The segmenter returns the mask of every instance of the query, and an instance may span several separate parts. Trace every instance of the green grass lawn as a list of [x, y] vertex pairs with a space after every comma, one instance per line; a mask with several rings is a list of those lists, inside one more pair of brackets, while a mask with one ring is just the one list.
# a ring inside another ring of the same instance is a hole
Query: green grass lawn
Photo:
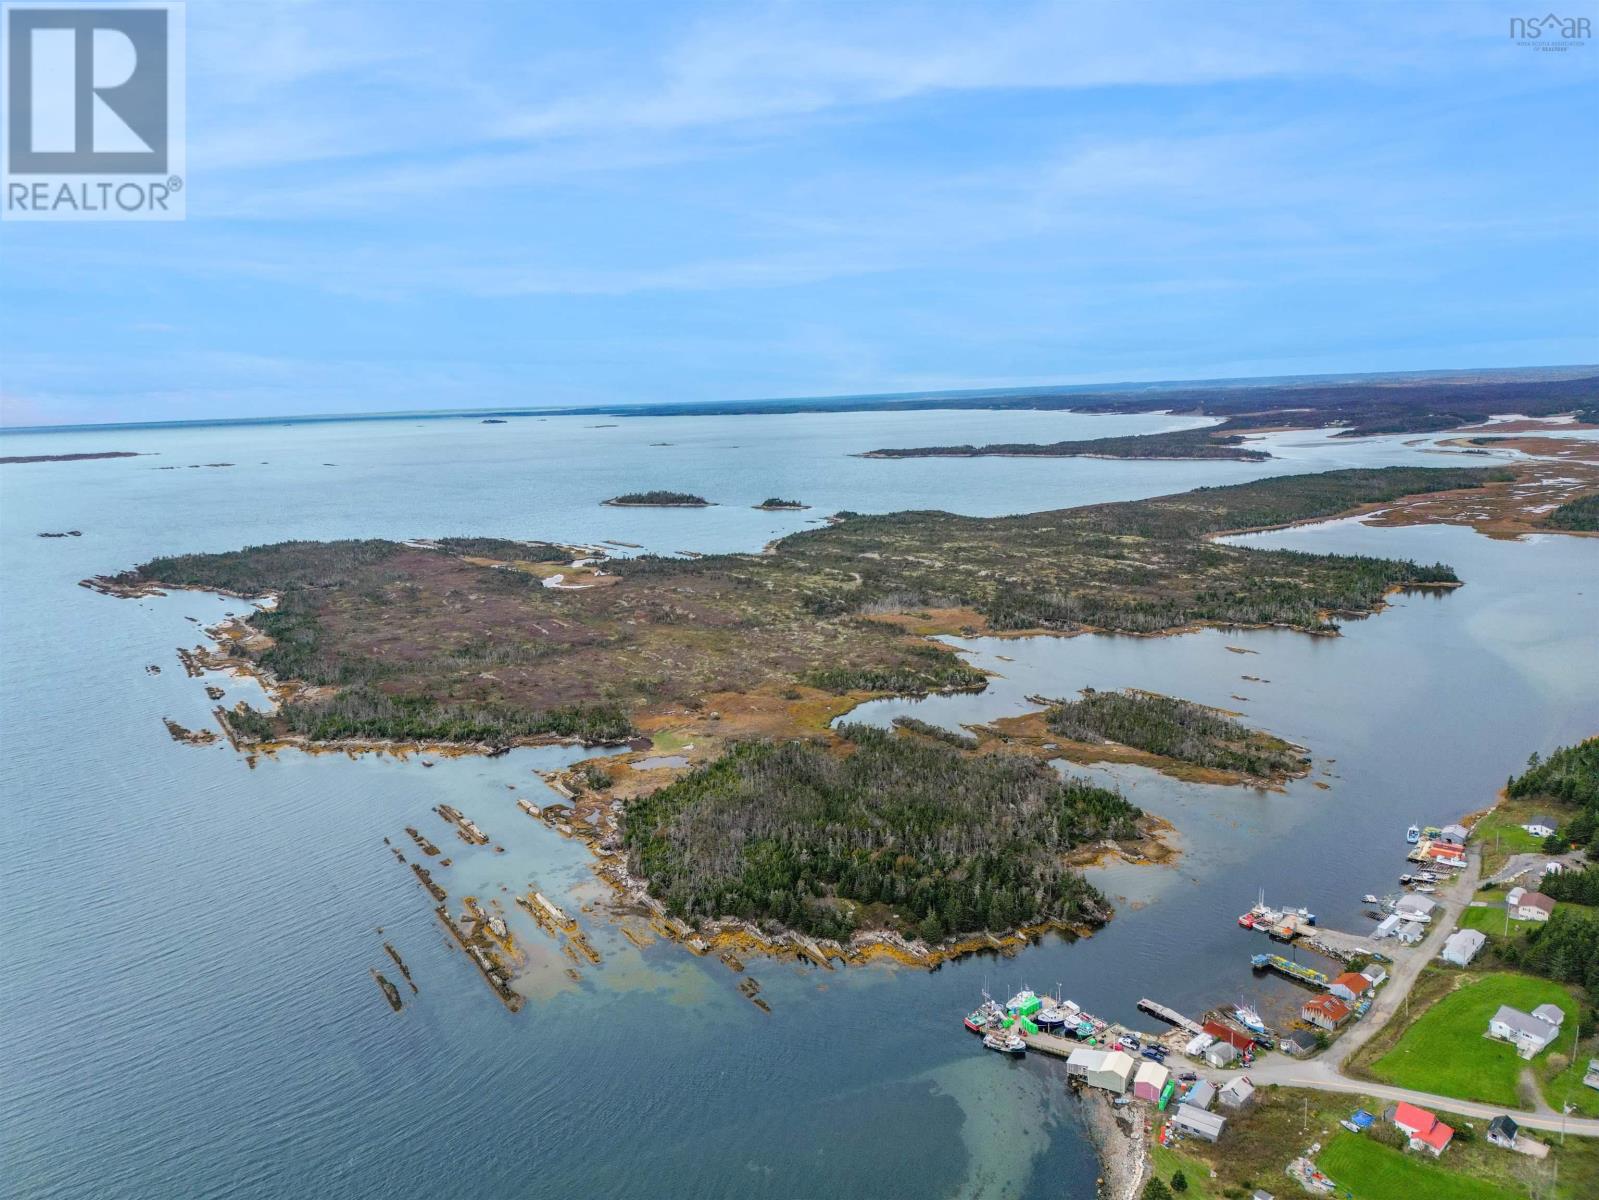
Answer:
[[[1489, 936], [1502, 938], [1506, 936], [1506, 910], [1504, 904], [1504, 893], [1491, 891], [1483, 894], [1488, 901], [1487, 907], [1468, 907], [1463, 911], [1459, 920], [1459, 927], [1477, 930]], [[1523, 930], [1527, 923], [1511, 920], [1508, 926], [1508, 933], [1511, 938]]]
[[[1574, 1114], [1589, 1117], [1599, 1117], [1599, 1091], [1585, 1086], [1582, 1081], [1590, 1058], [1599, 1057], [1599, 1040], [1591, 1038], [1581, 1044], [1573, 1057], [1570, 1051], [1570, 1035], [1560, 1040], [1558, 1051], [1540, 1071], [1546, 1101], [1557, 1110], [1568, 1101], [1573, 1107]], [[1556, 1070], [1563, 1061], [1566, 1065]]]
[[[1517, 1080], [1527, 1065], [1510, 1045], [1484, 1037], [1489, 1018], [1502, 1003], [1527, 1011], [1546, 1002], [1558, 1004], [1566, 1013], [1567, 1029], [1577, 1020], [1577, 1006], [1565, 987], [1551, 981], [1503, 972], [1487, 975], [1448, 994], [1421, 1014], [1387, 1053], [1370, 1065], [1373, 1077], [1400, 1086], [1457, 1098], [1521, 1108]], [[1548, 1057], [1547, 1051], [1532, 1062], [1535, 1067]]]
[[1157, 1145], [1152, 1145], [1153, 1174], [1169, 1184], [1176, 1171], [1181, 1170], [1189, 1186], [1184, 1193], [1173, 1193], [1187, 1200], [1212, 1200], [1221, 1193], [1212, 1191], [1209, 1167], [1202, 1161], [1173, 1150]]
[[1338, 1186], [1338, 1194], [1350, 1193], [1362, 1200], [1513, 1200], [1524, 1195], [1521, 1191], [1447, 1169], [1450, 1150], [1439, 1160], [1394, 1149], [1365, 1136], [1339, 1131], [1318, 1157], [1317, 1164]]

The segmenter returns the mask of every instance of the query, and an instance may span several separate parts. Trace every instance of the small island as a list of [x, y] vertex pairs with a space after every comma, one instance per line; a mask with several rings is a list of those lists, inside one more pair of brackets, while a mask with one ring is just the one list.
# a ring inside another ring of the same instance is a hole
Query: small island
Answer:
[[695, 494], [662, 490], [653, 490], [644, 492], [626, 493], [603, 501], [606, 506], [621, 507], [711, 507], [711, 502], [704, 498]]
[[795, 500], [788, 500], [776, 498], [769, 498], [754, 506], [757, 510], [772, 511], [798, 511], [808, 509], [809, 506]]
[[79, 461], [133, 457], [140, 456], [139, 452], [93, 452], [46, 455], [0, 456], [0, 464], [11, 464]]

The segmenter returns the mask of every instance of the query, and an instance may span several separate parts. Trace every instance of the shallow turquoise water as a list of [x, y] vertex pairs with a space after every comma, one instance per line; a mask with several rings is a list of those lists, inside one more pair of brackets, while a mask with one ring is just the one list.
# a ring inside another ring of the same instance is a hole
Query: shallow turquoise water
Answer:
[[[1446, 558], [1468, 582], [1451, 596], [1409, 597], [1333, 642], [1280, 632], [971, 643], [971, 656], [1005, 674], [985, 696], [928, 700], [916, 710], [931, 720], [978, 720], [1013, 708], [1025, 693], [1140, 685], [1225, 705], [1313, 749], [1327, 792], [1299, 783], [1281, 794], [1198, 787], [1131, 770], [1119, 774], [1134, 800], [1176, 821], [1186, 853], [1174, 869], [1101, 871], [1122, 909], [1108, 930], [1076, 945], [1052, 938], [1010, 960], [969, 959], [931, 974], [882, 968], [840, 973], [754, 962], [771, 1016], [739, 997], [730, 971], [662, 944], [641, 952], [597, 919], [583, 918], [606, 961], [569, 987], [559, 971], [535, 970], [522, 1013], [506, 1013], [436, 923], [431, 901], [383, 845], [413, 823], [452, 854], [448, 890], [493, 899], [535, 884], [574, 910], [597, 895], [583, 850], [523, 816], [514, 801], [547, 795], [532, 770], [583, 755], [563, 748], [436, 764], [291, 755], [250, 768], [228, 749], [173, 744], [160, 719], [204, 727], [212, 703], [172, 653], [237, 602], [194, 595], [118, 602], [75, 587], [76, 580], [163, 553], [295, 538], [471, 533], [635, 542], [659, 551], [752, 548], [834, 511], [934, 507], [991, 514], [1146, 495], [1294, 470], [1433, 459], [1395, 439], [1335, 442], [1321, 435], [1276, 435], [1272, 464], [867, 460], [847, 456], [880, 445], [1096, 436], [1182, 426], [1182, 418], [974, 412], [762, 417], [390, 422], [5, 437], [4, 454], [151, 449], [158, 457], [0, 467], [0, 801], [7, 851], [0, 866], [0, 1177], [6, 1194], [28, 1197], [175, 1196], [1092, 1196], [1095, 1162], [1053, 1065], [985, 1056], [957, 1024], [980, 990], [1055, 984], [1104, 1015], [1131, 1019], [1141, 994], [1189, 1008], [1288, 990], [1250, 978], [1250, 942], [1231, 922], [1261, 886], [1355, 929], [1357, 898], [1397, 873], [1403, 825], [1479, 808], [1524, 758], [1599, 726], [1599, 544], [1554, 537], [1500, 544], [1454, 529], [1377, 530], [1346, 522], [1265, 537], [1273, 544]], [[698, 491], [721, 503], [708, 511], [600, 508], [604, 496], [654, 486]], [[385, 939], [404, 954], [421, 992], [393, 1015], [367, 972], [388, 967]], [[442, 801], [467, 811], [507, 852], [465, 848], [429, 810]], [[776, 493], [814, 505], [807, 513], [757, 513], [747, 506]], [[37, 539], [37, 531], [75, 529], [82, 538]], [[251, 688], [223, 679], [230, 704]]]

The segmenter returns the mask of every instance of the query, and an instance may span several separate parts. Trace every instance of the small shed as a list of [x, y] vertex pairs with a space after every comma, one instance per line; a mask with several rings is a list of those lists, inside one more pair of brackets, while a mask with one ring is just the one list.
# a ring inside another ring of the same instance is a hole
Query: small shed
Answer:
[[1506, 1114], [1495, 1117], [1490, 1123], [1487, 1132], [1487, 1139], [1492, 1144], [1506, 1148], [1514, 1148], [1519, 1134], [1519, 1128], [1516, 1122]]
[[1227, 1119], [1219, 1114], [1210, 1113], [1187, 1104], [1179, 1105], [1176, 1112], [1171, 1119], [1173, 1125], [1193, 1135], [1214, 1143], [1220, 1138]]
[[1183, 1106], [1189, 1106], [1203, 1110], [1208, 1110], [1214, 1102], [1217, 1094], [1215, 1086], [1206, 1080], [1201, 1080], [1196, 1083], [1182, 1100]]
[[1392, 913], [1382, 919], [1373, 931], [1373, 940], [1379, 940], [1389, 937], [1395, 936], [1402, 919], [1398, 913]]
[[1137, 1099], [1158, 1103], [1160, 1096], [1170, 1077], [1170, 1070], [1163, 1065], [1150, 1061], [1145, 1061], [1138, 1068], [1134, 1078], [1133, 1093]]
[[1411, 945], [1419, 943], [1425, 937], [1426, 931], [1425, 925], [1418, 921], [1412, 920], [1402, 920], [1393, 934], [1402, 944]]
[[1376, 963], [1370, 963], [1359, 972], [1367, 978], [1370, 987], [1374, 989], [1387, 980], [1388, 976], [1384, 967]]
[[1224, 1068], [1233, 1063], [1238, 1057], [1238, 1051], [1229, 1043], [1218, 1041], [1206, 1049], [1203, 1056], [1207, 1064], [1214, 1068]]
[[1233, 1079], [1220, 1089], [1218, 1096], [1221, 1107], [1229, 1109], [1242, 1109], [1252, 1102], [1255, 1089], [1247, 1076], [1240, 1076]]
[[1135, 1063], [1131, 1056], [1122, 1051], [1113, 1051], [1106, 1054], [1098, 1068], [1089, 1071], [1086, 1078], [1088, 1084], [1111, 1092], [1116, 1095], [1124, 1095], [1130, 1086], [1136, 1068]]
[[1279, 1043], [1279, 1049], [1283, 1052], [1292, 1056], [1301, 1057], [1307, 1056], [1315, 1051], [1318, 1045], [1316, 1036], [1306, 1030], [1295, 1030], [1288, 1033]]
[[1457, 823], [1443, 826], [1434, 840], [1457, 845], [1462, 845], [1467, 841], [1468, 833], [1465, 827]]

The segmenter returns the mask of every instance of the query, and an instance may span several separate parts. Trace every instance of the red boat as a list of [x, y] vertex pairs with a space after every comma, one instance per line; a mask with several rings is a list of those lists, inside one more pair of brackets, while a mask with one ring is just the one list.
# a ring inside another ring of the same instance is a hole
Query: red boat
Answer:
[[1238, 923], [1242, 928], [1251, 929], [1255, 926], [1255, 915], [1249, 911], [1239, 916]]

